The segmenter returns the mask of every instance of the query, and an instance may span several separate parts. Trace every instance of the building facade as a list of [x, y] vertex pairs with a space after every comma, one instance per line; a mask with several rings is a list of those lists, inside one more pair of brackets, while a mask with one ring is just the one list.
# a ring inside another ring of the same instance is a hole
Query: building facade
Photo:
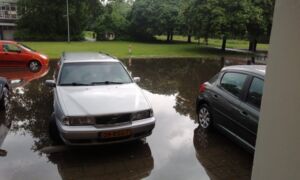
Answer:
[[17, 9], [17, 0], [2, 0], [4, 1], [0, 1], [0, 39], [3, 40], [13, 40], [14, 38], [14, 34], [16, 27], [16, 22], [18, 18]]

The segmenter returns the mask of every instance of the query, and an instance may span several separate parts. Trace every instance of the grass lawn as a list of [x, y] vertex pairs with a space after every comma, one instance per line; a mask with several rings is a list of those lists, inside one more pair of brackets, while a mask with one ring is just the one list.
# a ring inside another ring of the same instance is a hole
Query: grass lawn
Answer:
[[[248, 49], [249, 43], [249, 41], [243, 40], [234, 40], [228, 39], [227, 42], [226, 46], [227, 48], [242, 49]], [[222, 43], [222, 40], [220, 39], [209, 39], [208, 42], [208, 46], [213, 47], [221, 47]], [[185, 42], [187, 41], [187, 37], [185, 36], [181, 36], [175, 35], [173, 38], [173, 40], [180, 42]], [[268, 44], [258, 44], [257, 46], [257, 50], [267, 51], [269, 46]], [[166, 40], [166, 36], [156, 36], [157, 39], [162, 40]], [[198, 40], [192, 38], [192, 42], [194, 43], [198, 43]], [[201, 45], [203, 42], [203, 37], [201, 40]]]
[[213, 57], [227, 55], [231, 55], [244, 56], [249, 54], [233, 52], [223, 52], [220, 50], [215, 48], [211, 48], [203, 45], [199, 45], [195, 43], [187, 44], [189, 43], [177, 43], [169, 44], [157, 42], [158, 43], [145, 43], [125, 41], [103, 41], [99, 42], [73, 42], [69, 43], [63, 42], [22, 42], [32, 48], [47, 55], [52, 59], [56, 59], [61, 56], [62, 52], [77, 51], [85, 51], [104, 52], [110, 54], [119, 58], [125, 58], [130, 57], [128, 50], [130, 45], [132, 48], [132, 57], [140, 57], [138, 58], [147, 57]]

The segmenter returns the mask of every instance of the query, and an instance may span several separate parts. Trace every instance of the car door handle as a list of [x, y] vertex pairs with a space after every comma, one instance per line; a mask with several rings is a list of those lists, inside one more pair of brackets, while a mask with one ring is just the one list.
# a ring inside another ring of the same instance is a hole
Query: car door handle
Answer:
[[248, 113], [244, 111], [240, 111], [240, 113], [244, 116], [248, 116]]
[[219, 96], [220, 95], [215, 94], [214, 93], [213, 98], [217, 99]]

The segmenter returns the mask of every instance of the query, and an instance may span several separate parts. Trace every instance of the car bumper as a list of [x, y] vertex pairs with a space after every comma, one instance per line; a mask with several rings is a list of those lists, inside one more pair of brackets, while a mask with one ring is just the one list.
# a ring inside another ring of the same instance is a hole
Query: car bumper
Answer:
[[[57, 120], [57, 126], [61, 137], [65, 144], [70, 145], [88, 145], [109, 144], [130, 141], [143, 138], [151, 135], [152, 131], [155, 126], [155, 117], [150, 118], [136, 121], [134, 121], [131, 123], [115, 126], [64, 126], [61, 122]], [[108, 132], [121, 131], [123, 130], [130, 130], [131, 134], [125, 137], [109, 138], [101, 138], [100, 134], [103, 132]]]

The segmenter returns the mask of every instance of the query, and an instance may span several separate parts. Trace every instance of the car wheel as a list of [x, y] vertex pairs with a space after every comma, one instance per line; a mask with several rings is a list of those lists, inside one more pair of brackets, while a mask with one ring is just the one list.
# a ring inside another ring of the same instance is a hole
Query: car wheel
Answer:
[[213, 121], [212, 120], [212, 114], [210, 109], [208, 105], [207, 104], [204, 104], [200, 105], [198, 113], [198, 121], [200, 125], [203, 129], [209, 129], [211, 126]]
[[36, 60], [32, 60], [34, 61], [30, 61], [28, 65], [30, 71], [33, 72], [38, 72], [41, 68], [41, 63], [38, 61]]
[[62, 142], [62, 140], [59, 134], [59, 133], [56, 122], [54, 112], [51, 116], [49, 124], [49, 133], [50, 137], [54, 142], [55, 143], [61, 144]]
[[7, 104], [8, 94], [8, 90], [5, 86], [3, 89], [3, 95], [1, 100], [0, 101], [0, 110], [5, 110], [6, 104]]

